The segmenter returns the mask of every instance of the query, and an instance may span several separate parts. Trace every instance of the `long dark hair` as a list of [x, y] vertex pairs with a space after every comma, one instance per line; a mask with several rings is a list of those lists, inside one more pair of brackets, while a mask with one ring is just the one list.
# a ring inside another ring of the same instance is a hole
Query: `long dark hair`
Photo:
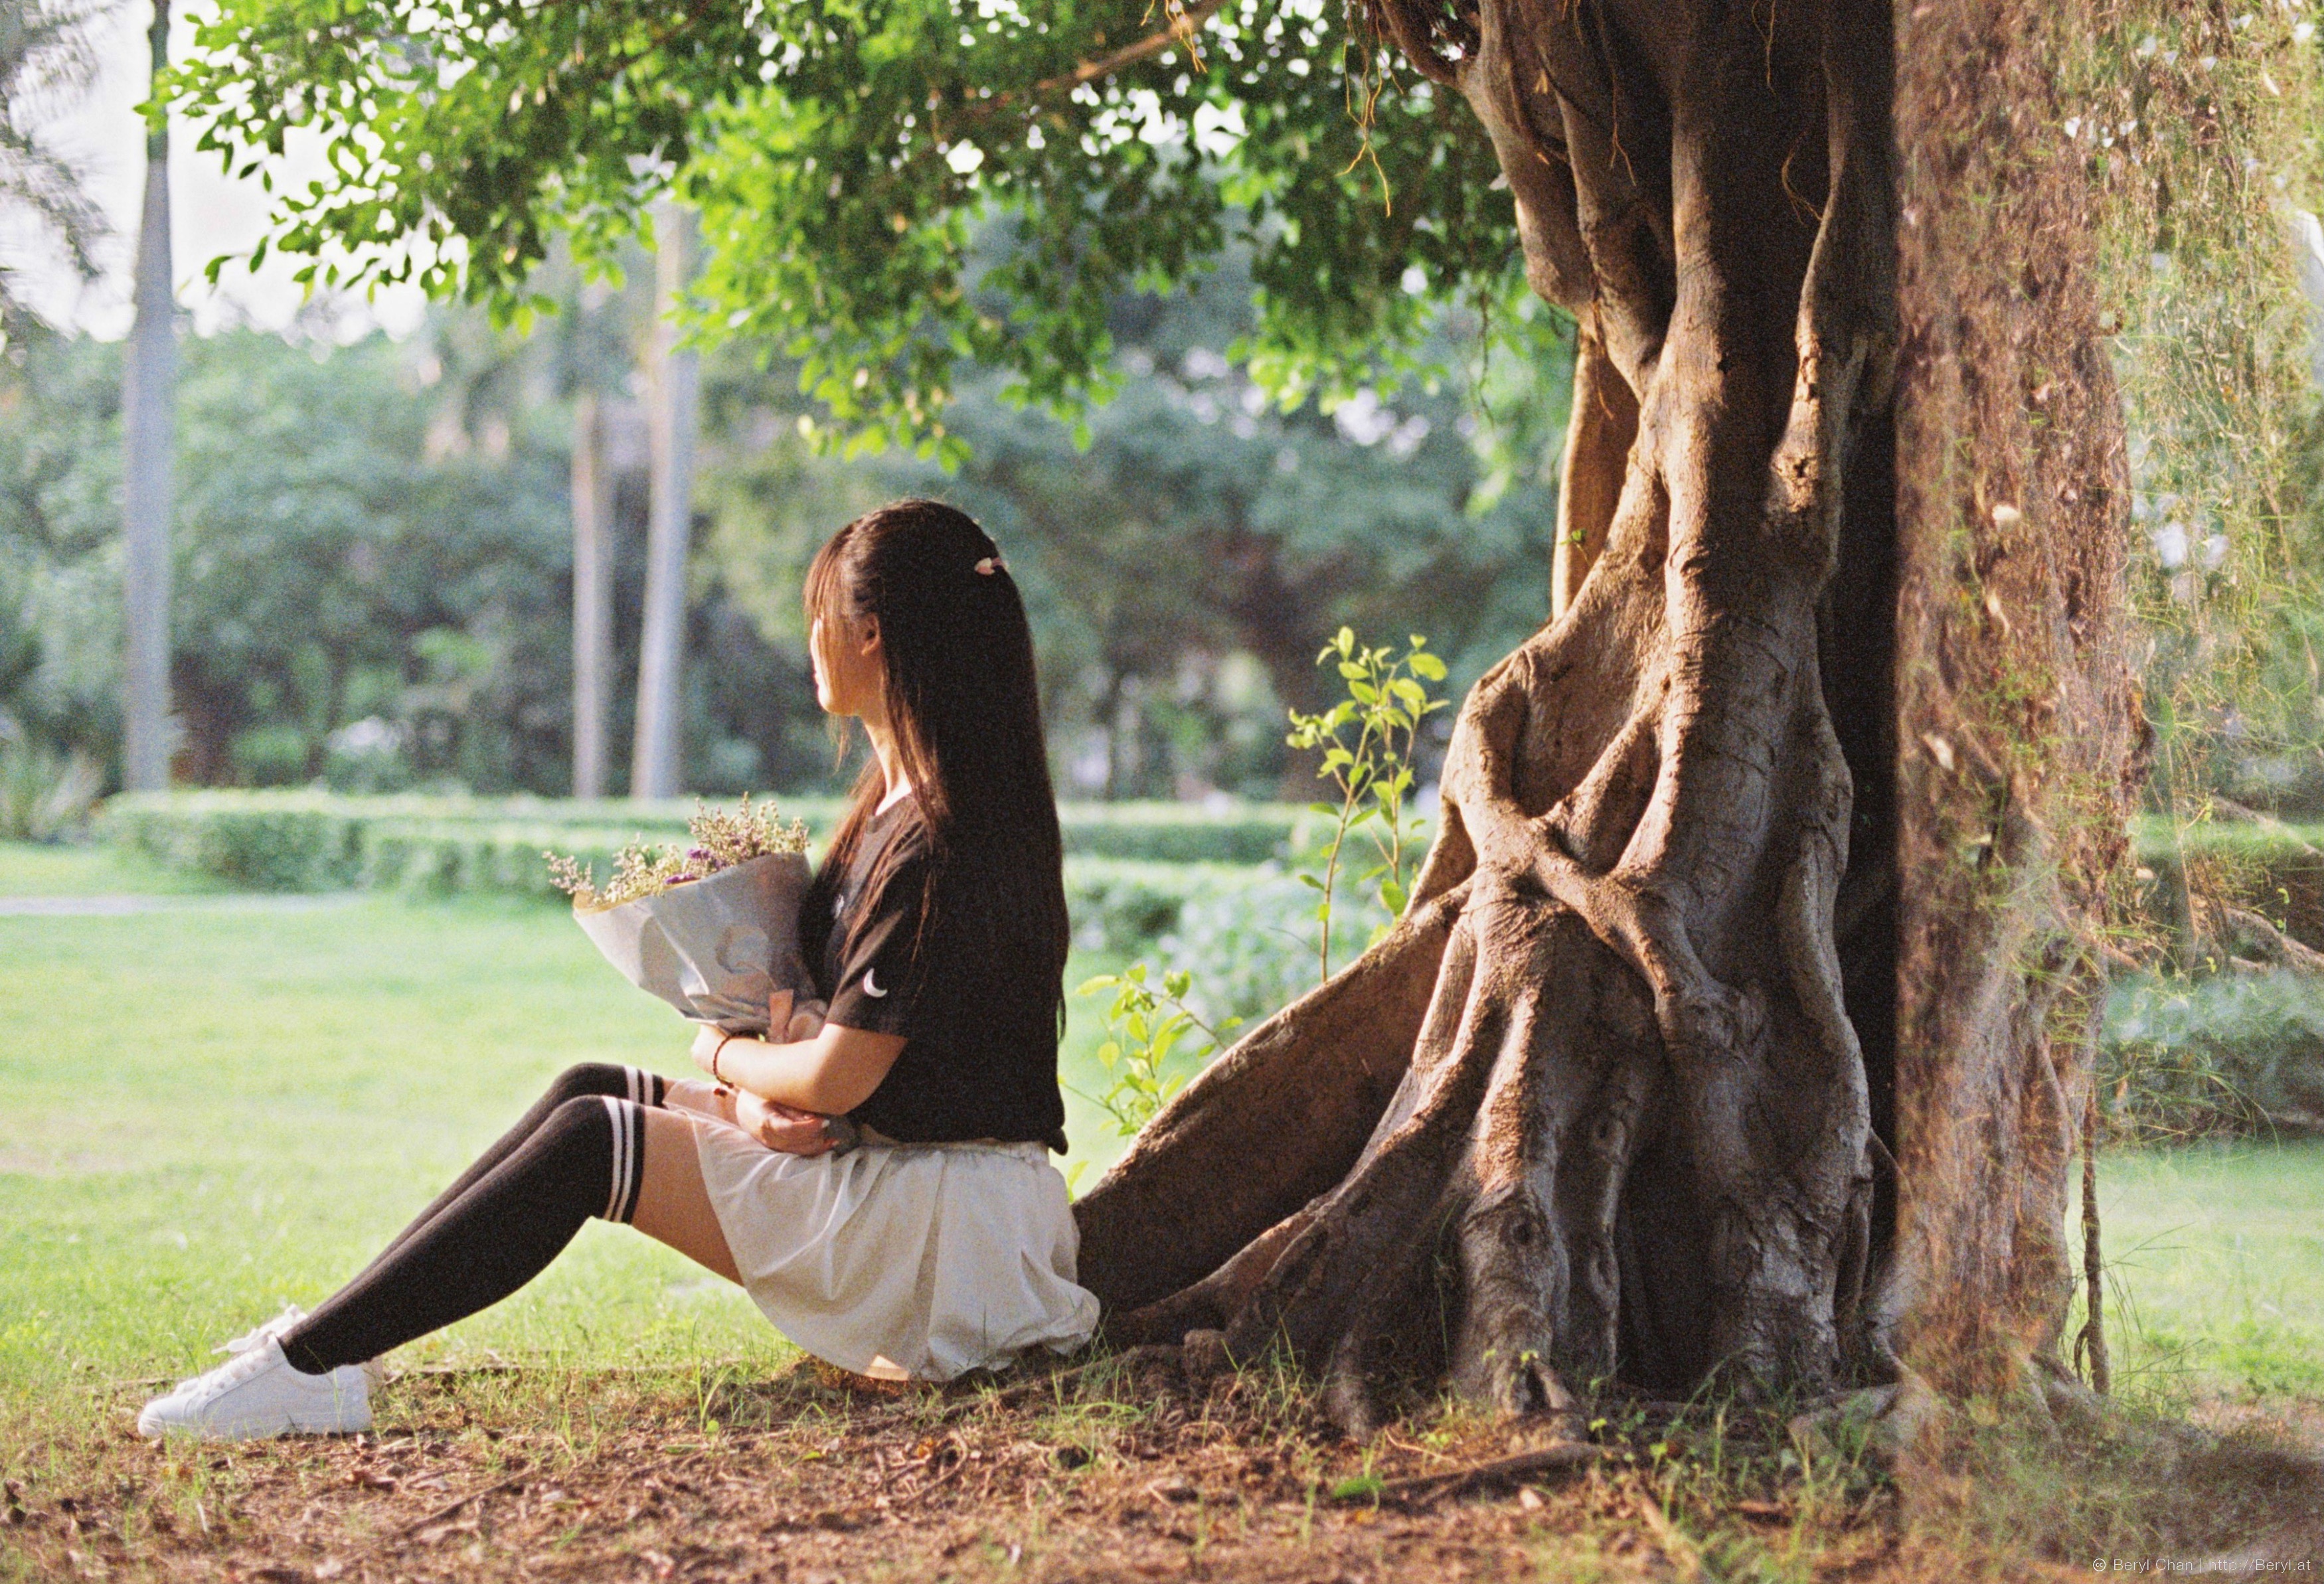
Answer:
[[[937, 502], [908, 499], [879, 508], [845, 525], [818, 551], [807, 575], [804, 603], [809, 622], [823, 619], [827, 632], [874, 623], [881, 641], [888, 717], [934, 857], [921, 923], [922, 933], [972, 885], [993, 928], [982, 949], [1032, 953], [1031, 962], [1055, 967], [1062, 1017], [1062, 977], [1070, 935], [1062, 880], [1062, 843], [1043, 733], [1032, 639], [1021, 596], [993, 541], [966, 513]], [[824, 866], [825, 876], [843, 874], [886, 787], [875, 760], [858, 778]], [[876, 871], [866, 882], [867, 900], [883, 887], [887, 875]]]

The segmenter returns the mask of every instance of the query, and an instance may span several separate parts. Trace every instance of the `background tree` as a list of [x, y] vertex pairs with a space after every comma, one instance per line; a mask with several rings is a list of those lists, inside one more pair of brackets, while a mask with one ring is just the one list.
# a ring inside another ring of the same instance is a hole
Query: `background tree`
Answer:
[[1001, 401], [1005, 374], [967, 370], [946, 419], [969, 453], [952, 474], [917, 456], [816, 457], [797, 433], [822, 410], [797, 390], [798, 364], [783, 360], [760, 373], [747, 346], [731, 346], [712, 364], [707, 559], [781, 647], [805, 659], [795, 612], [806, 560], [831, 527], [877, 499], [932, 491], [961, 501], [1009, 545], [1040, 637], [1045, 705], [1065, 787], [1107, 797], [1172, 797], [1207, 788], [1305, 801], [1314, 794], [1313, 764], [1284, 748], [1283, 710], [1313, 707], [1338, 678], [1317, 672], [1316, 649], [1340, 626], [1430, 633], [1465, 686], [1537, 623], [1554, 505], [1554, 447], [1514, 427], [1517, 411], [1562, 417], [1571, 341], [1545, 307], [1531, 320], [1506, 311], [1489, 330], [1466, 310], [1442, 314], [1431, 341], [1452, 372], [1382, 399], [1369, 390], [1326, 419], [1310, 403], [1286, 413], [1223, 354], [1253, 330], [1249, 278], [1239, 258], [1182, 294], [1123, 293], [1108, 312], [1118, 397], [1086, 417], [1085, 447], [1046, 414]]
[[85, 283], [97, 278], [97, 251], [107, 237], [107, 226], [88, 191], [83, 172], [56, 147], [45, 126], [84, 97], [94, 78], [95, 63], [86, 33], [96, 9], [43, 0], [8, 0], [0, 6], [0, 215], [10, 228], [10, 256], [0, 263], [0, 338], [13, 350], [51, 331], [25, 295], [25, 272], [44, 252]]
[[[1399, 1357], [1505, 1409], [1563, 1408], [1593, 1379], [1816, 1390], [1920, 1368], [1953, 1387], [1998, 1384], [2051, 1349], [2063, 1305], [2059, 1213], [2081, 1051], [2070, 1040], [2089, 883], [2116, 852], [2133, 717], [2121, 654], [2119, 432], [2072, 216], [2081, 167], [2020, 146], [2058, 20], [1995, 0], [1749, 5], [1376, 2], [1349, 29], [1318, 5], [1173, 5], [1158, 30], [1133, 3], [967, 14], [932, 2], [846, 9], [333, 5], [227, 1], [179, 91], [216, 146], [243, 159], [306, 126], [337, 151], [332, 180], [282, 204], [278, 247], [347, 250], [354, 272], [512, 299], [557, 227], [602, 253], [669, 180], [704, 213], [703, 323], [780, 339], [841, 431], [960, 452], [944, 410], [964, 359], [1005, 371], [1015, 397], [1073, 416], [1110, 385], [1108, 306], [1124, 286], [1181, 284], [1232, 242], [1249, 248], [1259, 325], [1240, 350], [1271, 389], [1342, 398], [1395, 373], [1423, 318], [1412, 291], [1486, 291], [1515, 268], [1580, 328], [1552, 622], [1471, 690], [1449, 750], [1441, 833], [1402, 925], [1364, 958], [1257, 1029], [1178, 1097], [1081, 1206], [1084, 1269], [1125, 1336], [1219, 1332], [1236, 1353], [1283, 1342], [1319, 1371], [1343, 1424], [1375, 1423]], [[1015, 245], [973, 271], [973, 224], [999, 222]], [[1451, 1325], [1415, 1298], [1443, 1282]]]

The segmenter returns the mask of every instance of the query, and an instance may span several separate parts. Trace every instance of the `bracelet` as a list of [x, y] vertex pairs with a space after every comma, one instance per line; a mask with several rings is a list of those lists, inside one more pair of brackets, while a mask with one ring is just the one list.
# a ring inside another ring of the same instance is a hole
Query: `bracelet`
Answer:
[[722, 1037], [715, 1047], [709, 1068], [715, 1081], [723, 1085], [726, 1082], [719, 1070], [718, 1062], [725, 1044], [736, 1036], [733, 1033], [722, 1031]]

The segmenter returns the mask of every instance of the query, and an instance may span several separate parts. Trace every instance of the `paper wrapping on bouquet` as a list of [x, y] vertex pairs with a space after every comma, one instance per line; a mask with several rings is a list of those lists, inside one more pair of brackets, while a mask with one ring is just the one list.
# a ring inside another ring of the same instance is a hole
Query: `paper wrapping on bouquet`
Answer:
[[817, 994], [799, 943], [799, 908], [811, 877], [807, 861], [801, 853], [768, 854], [647, 897], [601, 909], [575, 908], [576, 920], [607, 959], [632, 983], [668, 1002], [690, 1019], [715, 1024], [726, 1033], [756, 1034], [767, 1031], [769, 994], [788, 988], [802, 1008]]

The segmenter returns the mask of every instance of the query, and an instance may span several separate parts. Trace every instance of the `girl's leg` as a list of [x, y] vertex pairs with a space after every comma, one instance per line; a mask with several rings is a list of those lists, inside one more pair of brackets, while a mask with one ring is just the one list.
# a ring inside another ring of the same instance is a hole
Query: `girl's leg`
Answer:
[[739, 1284], [740, 1277], [703, 1179], [695, 1138], [696, 1128], [718, 1124], [699, 1122], [675, 1109], [646, 1111], [643, 1176], [631, 1224], [721, 1276]]
[[[639, 1204], [645, 1174], [649, 1119], [666, 1114], [622, 1098], [587, 1096], [563, 1101], [524, 1138], [515, 1143], [353, 1281], [281, 1336], [283, 1353], [294, 1368], [311, 1375], [361, 1362], [484, 1309], [512, 1294], [545, 1268], [592, 1216], [627, 1221]], [[683, 1154], [691, 1167], [691, 1137]]]
[[401, 1246], [528, 1139], [568, 1100], [595, 1096], [626, 1100], [650, 1107], [659, 1107], [673, 1086], [660, 1076], [632, 1066], [587, 1063], [566, 1068], [519, 1121], [487, 1148], [459, 1177], [395, 1236], [373, 1263], [374, 1266]]

